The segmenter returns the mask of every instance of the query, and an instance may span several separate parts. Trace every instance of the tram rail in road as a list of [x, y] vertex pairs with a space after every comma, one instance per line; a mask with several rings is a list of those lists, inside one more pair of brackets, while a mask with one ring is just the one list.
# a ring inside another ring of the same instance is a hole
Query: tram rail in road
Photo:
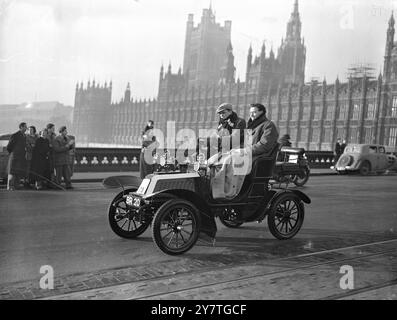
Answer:
[[[364, 267], [357, 271], [357, 279], [361, 273], [371, 273], [371, 269], [365, 270], [365, 265], [370, 266], [380, 262], [390, 266], [397, 264], [397, 239], [389, 240], [339, 248], [266, 261], [262, 260], [255, 263], [240, 263], [225, 267], [221, 271], [217, 268], [210, 268], [192, 272], [187, 272], [171, 277], [155, 277], [148, 280], [133, 282], [125, 284], [77, 292], [45, 298], [46, 299], [183, 299], [237, 299], [241, 297], [249, 299], [289, 299], [291, 292], [300, 291], [300, 295], [292, 298], [315, 299], [339, 299], [383, 288], [397, 286], [397, 275], [389, 279], [388, 273], [379, 278], [374, 276], [358, 281], [358, 286], [351, 290], [345, 291], [338, 286], [337, 278], [342, 275], [338, 272], [341, 265], [360, 265]], [[319, 288], [314, 293], [307, 289], [307, 282], [312, 282], [317, 276], [318, 284]], [[292, 286], [283, 287], [283, 282], [297, 275], [298, 281]], [[329, 256], [336, 253], [343, 255], [338, 260]], [[279, 282], [279, 292], [270, 290], [275, 285]], [[391, 294], [385, 298], [397, 298]], [[304, 278], [306, 286], [301, 283]]]

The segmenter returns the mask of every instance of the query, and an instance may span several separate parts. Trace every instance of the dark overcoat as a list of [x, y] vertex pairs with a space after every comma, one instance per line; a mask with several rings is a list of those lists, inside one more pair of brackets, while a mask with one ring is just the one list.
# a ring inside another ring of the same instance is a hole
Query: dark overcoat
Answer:
[[261, 116], [254, 120], [251, 119], [248, 121], [247, 128], [252, 130], [251, 134], [252, 140], [251, 151], [252, 149], [252, 162], [256, 159], [261, 156], [270, 156], [278, 142], [279, 134], [275, 124], [267, 118], [265, 114], [262, 114]]
[[63, 137], [62, 135], [58, 135], [53, 141], [52, 144], [54, 163], [55, 167], [60, 166], [66, 165], [70, 165], [70, 157], [69, 152], [71, 148], [70, 148], [68, 144], [69, 140], [67, 137]]
[[140, 175], [141, 179], [143, 179], [149, 174], [153, 173], [154, 169], [154, 167], [153, 163], [147, 163], [145, 160], [145, 154], [148, 159], [151, 158], [147, 153], [151, 153], [153, 155], [155, 152], [155, 148], [157, 145], [156, 138], [153, 134], [153, 128], [149, 127], [146, 127], [144, 131], [142, 133], [142, 146], [139, 163], [140, 171]]
[[9, 152], [8, 169], [8, 174], [13, 175], [22, 175], [26, 174], [27, 167], [26, 154], [26, 136], [20, 131], [19, 131], [11, 135], [9, 142], [7, 146], [7, 151]]
[[221, 138], [219, 142], [219, 147], [220, 147], [225, 136], [230, 136], [230, 141], [225, 141], [224, 143], [230, 144], [230, 149], [241, 148], [244, 146], [244, 138], [246, 126], [246, 121], [243, 119], [238, 117], [236, 113], [232, 111], [232, 114], [226, 119], [221, 119], [218, 124], [218, 134]]
[[31, 164], [31, 174], [37, 179], [44, 179], [42, 178], [50, 179], [50, 148], [48, 139], [43, 138], [39, 137], [36, 142], [35, 147], [33, 148]]

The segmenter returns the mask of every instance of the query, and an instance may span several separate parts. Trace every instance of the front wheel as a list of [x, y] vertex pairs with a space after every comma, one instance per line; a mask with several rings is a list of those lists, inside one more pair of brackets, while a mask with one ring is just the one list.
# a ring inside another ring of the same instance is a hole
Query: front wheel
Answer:
[[310, 173], [310, 169], [306, 167], [305, 167], [302, 172], [294, 177], [293, 182], [295, 185], [300, 187], [306, 184], [309, 178]]
[[272, 205], [268, 217], [268, 226], [270, 231], [274, 237], [278, 239], [283, 240], [289, 239], [295, 236], [299, 231], [303, 223], [304, 217], [304, 205], [299, 197], [292, 193], [285, 193], [278, 197]]
[[111, 228], [114, 233], [123, 238], [130, 239], [135, 239], [146, 231], [149, 226], [151, 221], [143, 221], [138, 218], [135, 213], [130, 210], [127, 205], [123, 197], [123, 193], [121, 193], [114, 198], [109, 207], [108, 212], [109, 223]]
[[185, 253], [193, 247], [197, 241], [199, 235], [201, 222], [199, 211], [193, 204], [188, 201], [180, 199], [171, 199], [163, 204], [157, 211], [153, 219], [152, 234], [153, 239], [159, 249], [165, 253], [171, 255], [179, 255]]

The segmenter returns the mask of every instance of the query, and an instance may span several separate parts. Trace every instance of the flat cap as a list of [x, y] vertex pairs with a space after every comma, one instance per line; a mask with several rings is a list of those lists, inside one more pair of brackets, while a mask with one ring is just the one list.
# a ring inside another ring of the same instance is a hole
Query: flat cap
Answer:
[[228, 110], [232, 111], [233, 109], [233, 108], [232, 104], [228, 103], [224, 103], [222, 104], [217, 108], [216, 112], [219, 113], [223, 111]]

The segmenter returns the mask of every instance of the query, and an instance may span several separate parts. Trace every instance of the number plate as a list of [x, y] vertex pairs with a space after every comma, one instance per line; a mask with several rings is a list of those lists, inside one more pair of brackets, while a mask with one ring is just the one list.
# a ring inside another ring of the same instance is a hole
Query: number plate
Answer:
[[287, 162], [292, 163], [298, 163], [298, 155], [290, 155], [289, 157], [289, 161]]
[[130, 206], [139, 207], [140, 207], [141, 200], [142, 199], [131, 196], [127, 196], [126, 199], [126, 204]]

